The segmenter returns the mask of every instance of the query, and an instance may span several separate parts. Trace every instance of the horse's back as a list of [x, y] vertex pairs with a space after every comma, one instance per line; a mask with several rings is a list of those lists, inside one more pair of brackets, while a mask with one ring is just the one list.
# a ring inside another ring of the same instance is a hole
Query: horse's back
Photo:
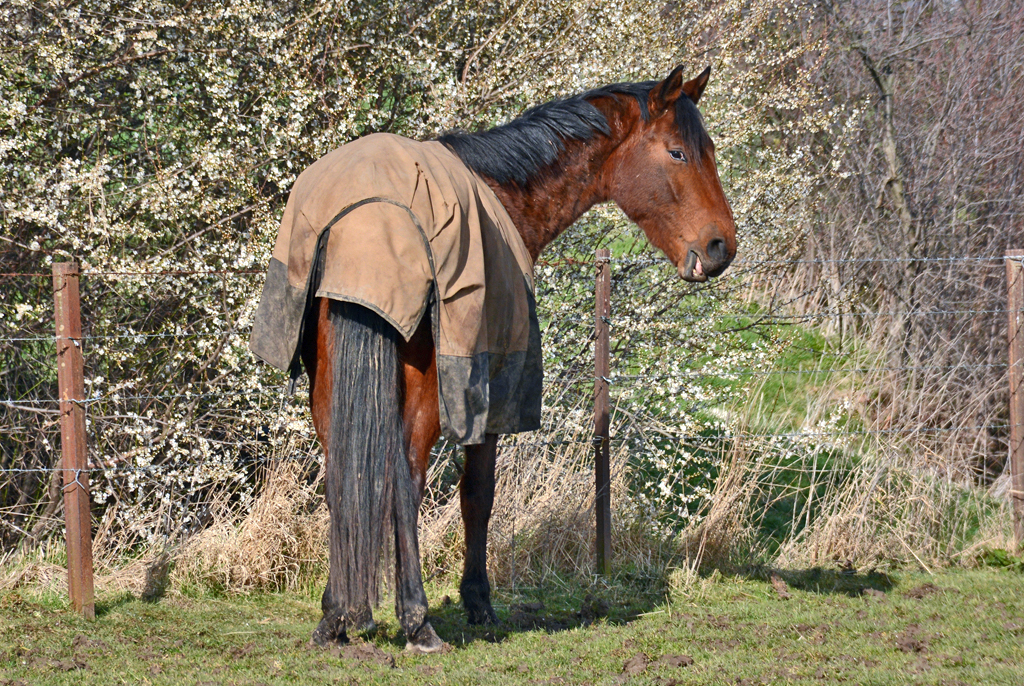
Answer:
[[[264, 300], [272, 303], [275, 291], [295, 294], [277, 299], [294, 308], [305, 301], [300, 295], [357, 303], [377, 313], [409, 342], [434, 302], [435, 349], [441, 380], [442, 423], [449, 437], [461, 443], [480, 443], [485, 432], [508, 433], [535, 428], [539, 421], [540, 343], [533, 296], [532, 260], [513, 222], [489, 186], [440, 142], [419, 142], [388, 134], [375, 134], [352, 142], [320, 158], [297, 179], [287, 205], [264, 292]], [[266, 306], [261, 301], [251, 346], [259, 354], [259, 338], [269, 332], [287, 342], [274, 348], [286, 349], [302, 336], [294, 329], [282, 333], [265, 319], [287, 308]], [[271, 283], [271, 274], [287, 273], [287, 285]], [[286, 320], [297, 321], [301, 313], [292, 313]]]

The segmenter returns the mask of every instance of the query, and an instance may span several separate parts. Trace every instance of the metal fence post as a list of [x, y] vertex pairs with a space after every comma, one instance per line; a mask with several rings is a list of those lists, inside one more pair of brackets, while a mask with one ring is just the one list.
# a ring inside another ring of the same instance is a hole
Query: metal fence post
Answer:
[[86, 444], [85, 410], [81, 401], [84, 400], [84, 382], [79, 293], [79, 268], [76, 262], [53, 263], [53, 277], [60, 419], [61, 433], [64, 508], [65, 514], [70, 600], [75, 610], [89, 619], [95, 618], [94, 599], [90, 500]]
[[598, 574], [610, 575], [611, 571], [612, 552], [611, 539], [610, 471], [609, 368], [610, 272], [610, 249], [597, 249], [596, 254], [595, 312], [595, 388], [594, 393], [595, 433], [594, 437], [596, 494], [595, 502], [596, 524], [596, 565]]

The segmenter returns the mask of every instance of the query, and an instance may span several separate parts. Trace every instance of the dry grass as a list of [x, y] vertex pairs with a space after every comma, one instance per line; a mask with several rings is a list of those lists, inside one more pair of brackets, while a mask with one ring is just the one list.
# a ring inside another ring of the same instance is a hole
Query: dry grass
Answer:
[[[583, 445], [569, 444], [537, 447], [500, 446], [496, 471], [496, 494], [489, 535], [489, 569], [493, 582], [502, 585], [537, 582], [552, 571], [578, 572], [592, 565], [593, 494], [592, 450]], [[464, 539], [458, 494], [452, 491], [447, 498], [439, 498], [425, 507], [421, 518], [420, 539], [426, 574], [434, 575], [461, 573]], [[618, 467], [623, 455], [616, 454], [614, 461]]]
[[[783, 467], [764, 458], [779, 446], [751, 438], [736, 442], [701, 520], [670, 540], [628, 514], [627, 452], [623, 447], [612, 452], [615, 563], [651, 575], [695, 579], [694, 573], [736, 568], [756, 561], [784, 567], [851, 566], [862, 569], [916, 566], [927, 571], [951, 564], [971, 564], [982, 546], [1005, 547], [1010, 539], [1009, 509], [980, 489], [938, 477], [931, 471], [898, 466], [904, 453], [880, 454], [837, 462], [819, 470], [812, 485], [793, 484], [792, 470], [814, 471], [813, 457]], [[212, 514], [212, 524], [174, 549], [151, 549], [129, 561], [114, 554], [121, 546], [97, 546], [96, 583], [98, 593], [131, 593], [140, 598], [191, 589], [213, 589], [227, 593], [293, 589], [321, 583], [327, 567], [326, 510], [316, 490], [318, 481], [306, 482], [296, 462], [285, 461], [266, 473], [265, 486], [247, 513], [225, 497]], [[537, 586], [553, 578], [584, 577], [593, 573], [593, 449], [584, 442], [559, 445], [504, 446], [499, 454], [497, 494], [491, 525], [489, 564], [492, 581], [497, 587]], [[426, 576], [457, 580], [463, 559], [462, 523], [456, 491], [425, 508], [421, 520], [421, 548]], [[52, 540], [28, 556], [5, 564], [9, 572], [0, 579], [0, 591], [25, 584], [62, 593], [66, 583], [62, 541]], [[799, 504], [792, 517], [800, 532], [769, 548], [760, 532], [769, 506], [786, 497]]]
[[[281, 460], [263, 474], [263, 485], [251, 506], [245, 507], [227, 490], [209, 502], [209, 525], [177, 545], [142, 547], [144, 553], [127, 559], [125, 542], [110, 535], [101, 523], [95, 539], [97, 591], [128, 592], [141, 597], [190, 589], [211, 589], [226, 593], [291, 589], [322, 583], [327, 567], [327, 510], [318, 491], [322, 475], [307, 481], [302, 460]], [[592, 572], [594, 556], [594, 513], [593, 451], [587, 431], [524, 437], [524, 445], [506, 444], [499, 449], [495, 506], [490, 527], [489, 566], [492, 582], [499, 586], [538, 585], [551, 576], [586, 576]], [[447, 462], [439, 458], [428, 473], [429, 492], [421, 515], [420, 544], [426, 576], [457, 579], [461, 574], [464, 538], [457, 490], [440, 483]], [[6, 565], [11, 572], [0, 581], [0, 588], [28, 584], [64, 590], [63, 542], [52, 538], [47, 545]], [[663, 544], [647, 527], [634, 525], [621, 507], [613, 510], [617, 560], [648, 570], [658, 567]], [[611, 451], [613, 503], [628, 504], [626, 449], [622, 445]]]
[[[68, 574], [64, 539], [52, 536], [32, 551], [13, 555], [0, 565], [0, 592], [26, 586], [43, 593], [62, 594], [67, 592]], [[97, 595], [120, 595], [128, 593], [141, 597], [146, 590], [147, 572], [160, 555], [157, 551], [147, 551], [142, 557], [128, 558], [114, 558], [93, 547], [98, 554], [94, 555], [94, 588]]]
[[[490, 525], [488, 566], [492, 582], [500, 586], [539, 585], [549, 577], [588, 576], [594, 569], [594, 450], [589, 441], [590, 435], [582, 431], [561, 436], [547, 446], [543, 437], [528, 436], [522, 445], [505, 445], [499, 448], [495, 504]], [[464, 540], [458, 496], [454, 494], [427, 503], [421, 519], [420, 538], [426, 573], [430, 575], [461, 574]], [[634, 524], [623, 510], [612, 505], [616, 559], [646, 570], [659, 555], [659, 540], [652, 530]], [[612, 501], [620, 504], [628, 501], [626, 448], [620, 445], [611, 451]]]
[[[937, 438], [926, 431], [880, 431], [878, 408], [852, 405], [847, 401], [854, 384], [848, 376], [838, 375], [807, 389], [806, 412], [800, 428], [808, 437], [793, 436], [791, 428], [779, 428], [778, 433], [790, 433], [790, 438], [771, 437], [772, 417], [763, 415], [763, 395], [756, 391], [742, 414], [741, 426], [758, 426], [758, 433], [739, 433], [704, 523], [695, 533], [704, 566], [730, 566], [738, 560], [793, 568], [837, 565], [847, 568], [884, 568], [915, 567], [929, 572], [938, 567], [974, 564], [977, 554], [986, 547], [1011, 547], [1012, 532], [1010, 506], [998, 480], [991, 488], [978, 484], [971, 463], [978, 455], [946, 433]], [[829, 434], [833, 407], [844, 406], [845, 421], [876, 431]], [[777, 526], [782, 508], [787, 519], [783, 527], [788, 535], [769, 544], [762, 533], [771, 525]], [[927, 425], [919, 417], [917, 429]]]
[[[634, 508], [629, 488], [629, 456], [626, 443], [613, 443], [612, 460], [615, 564], [645, 574], [694, 581], [699, 573], [757, 563], [796, 568], [837, 565], [862, 569], [913, 566], [929, 571], [946, 565], [971, 565], [983, 547], [1009, 547], [1011, 517], [1004, 497], [995, 497], [965, 476], [961, 451], [943, 462], [925, 440], [894, 440], [887, 434], [861, 440], [847, 436], [834, 443], [794, 439], [783, 442], [762, 434], [770, 421], [759, 393], [751, 393], [749, 405], [739, 413], [737, 436], [725, 454], [714, 491], [698, 521], [675, 536], [667, 537]], [[209, 504], [209, 525], [175, 546], [135, 546], [135, 556], [127, 556], [128, 543], [110, 533], [111, 508], [95, 535], [96, 585], [99, 592], [127, 592], [143, 597], [191, 589], [213, 589], [228, 593], [292, 589], [322, 584], [327, 566], [327, 511], [318, 492], [321, 477], [306, 479], [306, 461], [281, 459], [261, 475], [263, 482], [253, 503], [244, 506], [226, 490]], [[528, 435], [502, 445], [498, 456], [496, 500], [490, 530], [489, 567], [492, 581], [497, 587], [538, 586], [553, 578], [585, 577], [593, 573], [594, 521], [593, 449], [587, 429], [570, 430]], [[426, 577], [459, 579], [464, 543], [458, 495], [450, 464], [443, 457], [432, 464], [419, 533]], [[56, 591], [64, 590], [63, 541], [52, 538], [35, 552], [4, 562], [0, 590], [27, 584]], [[850, 379], [836, 378], [830, 387], [815, 386], [803, 422], [810, 434], [828, 416], [830, 407], [850, 394]], [[781, 503], [784, 507], [786, 536], [770, 540], [764, 536], [769, 516], [778, 517]]]
[[302, 477], [301, 463], [293, 459], [276, 463], [266, 474], [265, 484], [254, 505], [239, 521], [235, 506], [227, 499], [216, 505], [212, 516], [213, 524], [187, 540], [174, 555], [175, 562], [169, 581], [175, 586], [197, 585], [232, 592], [245, 592], [253, 590], [289, 590], [299, 587], [327, 567], [327, 510], [316, 490], [320, 476], [308, 484]]
[[842, 563], [857, 567], [900, 566], [917, 566], [928, 572], [939, 566], [973, 563], [972, 553], [983, 547], [1004, 547], [1011, 536], [1009, 507], [977, 486], [941, 476], [924, 467], [906, 466], [902, 456], [882, 455], [851, 465], [847, 479], [830, 485], [820, 499], [821, 511], [804, 530], [787, 542], [780, 551], [778, 562], [783, 565]]
[[[149, 545], [130, 557], [126, 555], [124, 542], [106, 534], [102, 522], [94, 539], [94, 578], [97, 594], [130, 593], [138, 597], [156, 597], [171, 589], [202, 588], [231, 593], [242, 593], [255, 590], [293, 590], [326, 569], [326, 509], [315, 490], [316, 482], [309, 484], [302, 480], [298, 461], [281, 461], [265, 473], [265, 484], [252, 507], [245, 511], [224, 491], [211, 502], [211, 525], [177, 545]], [[67, 577], [63, 540], [54, 537], [35, 550], [6, 562], [8, 573], [0, 579], [0, 590], [26, 585], [56, 592], [64, 592]]]

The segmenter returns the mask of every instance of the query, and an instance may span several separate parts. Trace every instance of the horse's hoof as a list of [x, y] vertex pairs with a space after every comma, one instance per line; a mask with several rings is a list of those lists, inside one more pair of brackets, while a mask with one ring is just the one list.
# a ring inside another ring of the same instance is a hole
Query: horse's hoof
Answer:
[[424, 654], [445, 653], [451, 650], [451, 646], [440, 639], [429, 622], [425, 622], [413, 635], [409, 637], [406, 645], [405, 650], [414, 654]]
[[495, 612], [490, 605], [485, 607], [467, 610], [467, 620], [470, 625], [499, 626], [500, 622]]
[[328, 648], [346, 645], [349, 641], [346, 632], [343, 630], [339, 632], [335, 630], [330, 622], [326, 623], [323, 619], [311, 635], [311, 642], [321, 648]]
[[499, 621], [490, 601], [490, 588], [486, 578], [473, 581], [464, 578], [460, 588], [463, 606], [467, 615], [467, 620], [470, 625], [498, 625]]

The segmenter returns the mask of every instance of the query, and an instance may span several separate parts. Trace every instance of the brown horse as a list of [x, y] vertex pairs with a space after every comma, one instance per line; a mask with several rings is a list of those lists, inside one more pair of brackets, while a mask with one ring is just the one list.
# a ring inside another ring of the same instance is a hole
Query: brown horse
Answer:
[[[508, 212], [534, 261], [548, 244], [595, 204], [613, 200], [671, 260], [684, 280], [700, 282], [723, 273], [736, 253], [735, 224], [717, 174], [713, 146], [696, 107], [708, 81], [710, 68], [686, 83], [680, 66], [663, 81], [611, 85], [534, 108], [509, 124], [479, 133], [450, 133], [439, 139], [471, 170], [483, 178]], [[444, 647], [426, 617], [427, 603], [421, 580], [416, 525], [431, 450], [440, 436], [438, 372], [430, 317], [424, 317], [410, 340], [395, 335], [384, 320], [357, 305], [321, 298], [312, 306], [302, 338], [302, 359], [310, 379], [311, 408], [315, 428], [328, 457], [326, 498], [332, 515], [330, 580], [323, 599], [324, 617], [313, 636], [319, 644], [346, 640], [347, 632], [373, 626], [368, 598], [376, 595], [375, 582], [357, 581], [366, 566], [374, 575], [381, 539], [364, 531], [382, 529], [382, 519], [393, 522], [396, 565], [396, 609], [411, 651], [432, 652]], [[465, 463], [459, 491], [467, 546], [460, 594], [470, 623], [496, 623], [486, 568], [487, 530], [494, 496], [497, 435], [488, 433], [483, 443], [465, 446]], [[377, 442], [376, 449], [406, 455], [410, 475], [359, 471], [347, 476], [332, 466], [349, 447], [338, 438], [342, 422], [355, 440]], [[338, 519], [350, 495], [359, 489], [390, 489], [394, 503], [392, 514], [364, 512]], [[349, 350], [362, 346], [383, 350], [387, 359], [372, 366], [339, 363]], [[376, 395], [345, 410], [337, 399], [354, 387]], [[369, 406], [394, 407], [373, 424], [362, 412]]]

